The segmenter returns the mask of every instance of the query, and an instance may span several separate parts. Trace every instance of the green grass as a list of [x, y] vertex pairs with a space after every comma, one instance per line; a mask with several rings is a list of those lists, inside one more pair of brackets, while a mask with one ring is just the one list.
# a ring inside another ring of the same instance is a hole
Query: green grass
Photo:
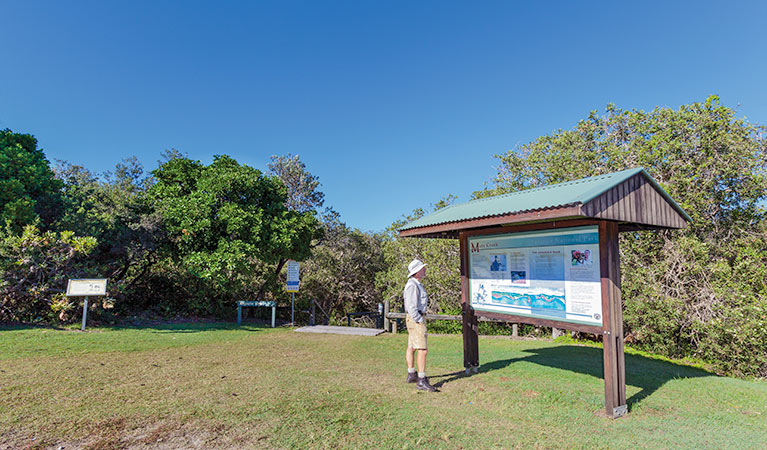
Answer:
[[100, 329], [87, 332], [33, 328], [0, 329], [0, 448], [24, 448], [172, 448], [762, 448], [767, 440], [767, 383], [719, 377], [697, 368], [636, 354], [626, 354], [628, 416], [615, 420], [604, 417], [601, 349], [567, 343], [480, 337], [480, 373], [469, 377], [462, 376], [462, 345], [460, 335], [430, 336], [429, 375], [442, 392], [434, 394], [418, 392], [404, 382], [405, 334], [370, 337], [301, 334], [290, 330], [216, 324], [187, 324], [145, 328]]

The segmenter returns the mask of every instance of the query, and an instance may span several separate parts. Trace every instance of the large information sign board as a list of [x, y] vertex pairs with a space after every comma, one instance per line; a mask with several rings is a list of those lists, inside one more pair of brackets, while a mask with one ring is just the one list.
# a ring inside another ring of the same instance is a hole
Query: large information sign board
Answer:
[[602, 326], [603, 320], [600, 269], [599, 234], [597, 225], [553, 230], [469, 237], [469, 285], [470, 303], [474, 310], [501, 313], [589, 325]]

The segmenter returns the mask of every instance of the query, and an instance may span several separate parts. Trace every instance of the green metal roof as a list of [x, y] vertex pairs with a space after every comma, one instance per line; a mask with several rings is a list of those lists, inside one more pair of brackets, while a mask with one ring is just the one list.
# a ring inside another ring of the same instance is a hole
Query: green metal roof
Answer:
[[586, 203], [641, 172], [654, 186], [658, 191], [686, 220], [690, 220], [689, 216], [685, 213], [644, 169], [636, 168], [618, 172], [595, 176], [563, 183], [491, 197], [474, 200], [466, 203], [446, 207], [403, 226], [399, 231], [468, 220], [546, 209], [552, 209]]

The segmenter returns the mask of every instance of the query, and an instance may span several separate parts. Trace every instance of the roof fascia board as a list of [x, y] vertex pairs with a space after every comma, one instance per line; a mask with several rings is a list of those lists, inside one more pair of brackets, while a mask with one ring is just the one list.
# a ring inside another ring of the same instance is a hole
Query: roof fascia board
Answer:
[[440, 233], [450, 231], [462, 230], [499, 225], [505, 225], [509, 226], [524, 223], [531, 223], [536, 221], [561, 220], [585, 217], [582, 213], [580, 204], [555, 209], [532, 211], [516, 214], [506, 214], [502, 215], [456, 222], [452, 222], [417, 228], [413, 228], [399, 231], [399, 237], [410, 237], [428, 234]]
[[615, 181], [611, 180], [613, 184], [601, 188], [592, 190], [585, 194], [582, 200], [583, 204], [585, 204], [596, 198], [614, 187], [624, 182], [639, 173], [645, 172], [640, 168], [627, 170], [613, 175], [622, 175], [614, 180]]

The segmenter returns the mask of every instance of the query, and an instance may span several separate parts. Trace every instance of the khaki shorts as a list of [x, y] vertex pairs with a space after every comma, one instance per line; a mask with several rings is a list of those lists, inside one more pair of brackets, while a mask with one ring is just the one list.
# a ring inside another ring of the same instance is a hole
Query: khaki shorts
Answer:
[[421, 323], [416, 323], [408, 313], [406, 316], [406, 324], [408, 332], [408, 346], [415, 349], [420, 349], [427, 350], [427, 333], [425, 320]]

